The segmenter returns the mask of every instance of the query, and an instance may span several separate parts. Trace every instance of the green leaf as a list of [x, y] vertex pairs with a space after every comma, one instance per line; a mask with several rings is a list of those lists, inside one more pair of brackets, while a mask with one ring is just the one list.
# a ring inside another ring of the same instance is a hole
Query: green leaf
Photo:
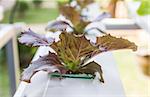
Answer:
[[90, 74], [95, 75], [96, 72], [98, 72], [100, 76], [99, 77], [100, 79], [99, 80], [104, 83], [104, 80], [102, 75], [103, 73], [100, 65], [93, 61], [83, 66], [75, 72], [78, 73]]
[[141, 4], [138, 10], [137, 11], [138, 14], [141, 15], [141, 16], [150, 14], [150, 0], [142, 0], [141, 3]]
[[80, 37], [75, 37], [73, 34], [65, 32], [62, 32], [60, 36], [60, 41], [51, 45], [51, 46], [57, 53], [60, 59], [65, 63], [67, 68], [70, 70], [75, 71], [77, 68], [78, 70], [78, 65], [81, 63], [82, 59], [83, 58], [87, 56], [92, 55], [95, 50], [98, 50], [98, 48], [92, 45], [84, 36]]

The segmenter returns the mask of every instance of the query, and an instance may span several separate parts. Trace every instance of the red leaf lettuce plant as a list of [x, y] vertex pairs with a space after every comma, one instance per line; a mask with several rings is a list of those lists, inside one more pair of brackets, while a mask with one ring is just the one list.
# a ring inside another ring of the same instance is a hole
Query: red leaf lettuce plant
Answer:
[[[94, 76], [97, 71], [99, 74], [99, 78], [100, 82], [104, 82], [102, 69], [100, 65], [93, 61], [89, 63], [89, 60], [98, 54], [109, 51], [121, 49], [131, 49], [136, 52], [137, 47], [134, 43], [122, 38], [117, 38], [106, 33], [100, 29], [96, 27], [90, 29], [98, 29], [99, 32], [103, 33], [103, 36], [100, 36], [96, 37], [96, 41], [91, 43], [91, 41], [87, 39], [86, 34], [87, 36], [89, 30], [85, 30], [86, 26], [92, 22], [94, 21], [86, 21], [86, 20], [82, 18], [81, 14], [73, 7], [66, 5], [68, 6], [63, 6], [63, 7], [60, 12], [68, 19], [70, 20], [71, 24], [68, 22], [62, 20], [58, 20], [51, 23], [45, 28], [49, 31], [52, 31], [48, 33], [56, 33], [54, 32], [59, 31], [61, 32], [59, 36], [59, 41], [56, 42], [56, 39], [51, 37], [47, 37], [44, 35], [38, 34], [29, 29], [29, 30], [22, 33], [20, 39], [19, 37], [19, 42], [28, 46], [38, 47], [41, 46], [50, 46], [55, 52], [56, 53], [49, 52], [49, 54], [44, 56], [40, 56], [39, 59], [31, 63], [28, 68], [23, 71], [21, 79], [22, 80], [26, 82], [30, 82], [31, 79], [34, 74], [39, 71], [44, 70], [42, 71], [47, 71], [48, 73], [52, 73], [56, 72], [62, 74], [90, 74]], [[67, 27], [68, 27], [72, 28], [72, 32], [66, 31]]]

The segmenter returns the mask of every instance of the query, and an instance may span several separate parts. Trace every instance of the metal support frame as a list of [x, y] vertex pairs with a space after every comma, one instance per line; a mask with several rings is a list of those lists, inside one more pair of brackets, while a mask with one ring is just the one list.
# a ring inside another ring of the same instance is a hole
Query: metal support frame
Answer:
[[2, 30], [0, 32], [0, 50], [1, 48], [1, 47], [5, 46], [7, 58], [8, 70], [9, 77], [10, 91], [11, 96], [9, 97], [13, 97], [13, 96], [15, 93], [16, 89], [19, 84], [20, 72], [18, 52], [17, 37], [18, 32], [20, 32], [21, 28], [20, 28], [17, 26], [9, 25], [5, 25], [7, 26], [4, 26]]
[[10, 84], [10, 88], [11, 96], [13, 96], [16, 90], [16, 80], [15, 69], [15, 65], [14, 62], [15, 64], [14, 59], [13, 55], [14, 57], [13, 47], [13, 43], [12, 39], [10, 40], [9, 41], [6, 45], [6, 52], [7, 56], [8, 68], [9, 78]]

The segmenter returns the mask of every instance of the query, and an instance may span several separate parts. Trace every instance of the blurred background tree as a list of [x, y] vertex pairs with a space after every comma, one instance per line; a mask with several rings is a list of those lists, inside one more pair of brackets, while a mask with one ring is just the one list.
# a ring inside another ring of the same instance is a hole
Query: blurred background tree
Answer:
[[29, 10], [29, 6], [27, 2], [25, 1], [19, 1], [19, 3], [17, 7], [19, 7], [17, 9], [19, 18], [25, 17], [27, 10]]
[[42, 1], [43, 0], [34, 0], [32, 1], [35, 7], [37, 8], [41, 7]]

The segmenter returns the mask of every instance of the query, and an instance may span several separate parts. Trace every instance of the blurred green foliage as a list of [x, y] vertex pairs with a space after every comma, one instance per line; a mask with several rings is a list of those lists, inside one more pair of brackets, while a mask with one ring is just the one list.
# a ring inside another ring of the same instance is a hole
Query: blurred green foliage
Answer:
[[5, 62], [6, 57], [5, 59], [6, 56], [5, 53], [5, 49], [3, 48], [1, 49], [0, 50], [0, 64]]
[[[24, 22], [28, 24], [42, 23], [46, 23], [51, 20], [56, 18], [58, 15], [58, 10], [55, 8], [41, 8], [35, 9], [37, 8], [31, 8], [31, 6], [29, 10], [27, 10], [25, 17], [20, 17], [20, 18], [16, 15], [14, 19], [15, 22]], [[9, 17], [10, 11], [7, 11], [5, 14], [5, 16], [2, 22], [4, 23], [8, 23], [8, 19]], [[18, 13], [17, 11], [16, 13]]]
[[5, 53], [5, 48], [1, 48], [3, 49], [0, 49], [0, 97], [10, 97], [10, 93], [8, 89], [9, 89], [9, 83], [8, 76], [8, 72], [6, 60], [6, 53], [5, 55], [6, 51]]
[[36, 8], [39, 8], [43, 1], [41, 0], [34, 0], [32, 1]]
[[28, 67], [28, 66], [32, 60], [32, 58], [33, 58], [35, 53], [37, 49], [38, 48], [31, 48], [21, 44], [19, 44], [19, 53], [20, 65], [21, 69], [20, 67], [21, 71], [25, 68]]
[[150, 0], [141, 0], [141, 4], [138, 10], [137, 11], [138, 14], [141, 15], [141, 16], [150, 14]]
[[24, 17], [25, 16], [27, 11], [29, 8], [29, 6], [27, 2], [25, 1], [19, 1], [18, 4], [17, 8], [18, 6], [17, 10], [19, 18], [20, 17]]
[[140, 16], [149, 15], [150, 13], [150, 0], [132, 0], [136, 2], [141, 2], [141, 4], [137, 11], [137, 12]]

